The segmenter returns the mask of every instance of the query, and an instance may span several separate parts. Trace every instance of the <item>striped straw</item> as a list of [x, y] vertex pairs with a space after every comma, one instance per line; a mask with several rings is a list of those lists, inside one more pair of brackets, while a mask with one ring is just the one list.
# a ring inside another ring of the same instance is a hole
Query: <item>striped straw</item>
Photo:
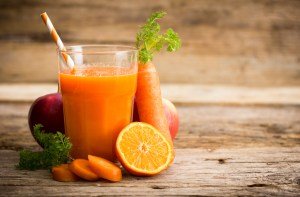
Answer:
[[[46, 12], [45, 12], [41, 14], [41, 17], [43, 21], [47, 27], [50, 32], [50, 34], [53, 40], [56, 44], [59, 50], [62, 51], [66, 51], [66, 49], [62, 41], [59, 36]], [[62, 53], [62, 55], [64, 59], [68, 66], [72, 69], [74, 68], [74, 62], [69, 55], [63, 52]]]

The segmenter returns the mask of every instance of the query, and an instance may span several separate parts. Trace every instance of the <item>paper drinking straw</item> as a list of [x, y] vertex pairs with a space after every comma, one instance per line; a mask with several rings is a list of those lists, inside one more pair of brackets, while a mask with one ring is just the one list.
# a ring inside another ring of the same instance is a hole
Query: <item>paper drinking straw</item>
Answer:
[[[41, 17], [43, 21], [47, 27], [50, 32], [50, 34], [53, 40], [56, 44], [60, 51], [67, 51], [62, 41], [59, 36], [46, 12], [45, 12], [41, 14]], [[62, 55], [64, 59], [68, 66], [72, 69], [74, 68], [74, 62], [71, 57], [67, 54], [63, 52], [62, 53]]]

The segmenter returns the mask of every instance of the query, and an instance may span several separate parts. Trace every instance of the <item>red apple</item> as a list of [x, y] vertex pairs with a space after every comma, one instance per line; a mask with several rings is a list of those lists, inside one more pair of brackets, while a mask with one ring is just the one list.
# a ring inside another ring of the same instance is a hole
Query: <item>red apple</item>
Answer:
[[[178, 132], [179, 125], [179, 121], [178, 114], [176, 108], [172, 102], [164, 98], [162, 100], [165, 114], [169, 125], [169, 128], [172, 139], [174, 140]], [[134, 104], [133, 121], [139, 121], [139, 117], [137, 107], [135, 102]]]
[[174, 104], [170, 101], [164, 98], [162, 99], [163, 103], [164, 111], [167, 118], [169, 124], [169, 128], [172, 139], [174, 140], [178, 132], [179, 124], [179, 119], [177, 110]]
[[53, 94], [48, 94], [40, 97], [35, 100], [31, 106], [29, 112], [28, 117], [28, 121], [31, 132], [33, 133], [33, 129], [34, 125], [38, 124], [42, 124], [44, 126], [43, 129], [47, 132], [55, 133], [55, 132], [59, 131], [64, 134], [64, 121], [63, 112], [62, 97], [60, 93], [51, 93]]

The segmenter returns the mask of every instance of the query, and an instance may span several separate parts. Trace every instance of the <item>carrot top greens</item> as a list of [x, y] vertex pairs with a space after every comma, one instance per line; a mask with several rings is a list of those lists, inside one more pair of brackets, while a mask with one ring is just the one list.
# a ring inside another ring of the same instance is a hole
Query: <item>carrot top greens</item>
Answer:
[[34, 135], [39, 142], [43, 145], [44, 149], [43, 151], [34, 152], [29, 150], [24, 150], [20, 151], [20, 160], [18, 165], [18, 169], [23, 170], [27, 170], [48, 169], [54, 166], [59, 165], [65, 163], [69, 160], [69, 152], [72, 146], [71, 142], [70, 142], [68, 137], [63, 134], [59, 132], [55, 133], [56, 134], [50, 133], [45, 133], [42, 129], [43, 126], [40, 124], [34, 125]]
[[156, 12], [151, 15], [148, 19], [145, 25], [142, 26], [136, 36], [136, 47], [138, 48], [139, 52], [139, 61], [142, 63], [146, 63], [152, 60], [153, 59], [153, 55], [154, 53], [160, 51], [165, 45], [167, 50], [167, 51], [172, 52], [178, 50], [181, 46], [181, 41], [178, 35], [173, 29], [169, 28], [165, 33], [161, 33], [160, 30], [160, 26], [157, 22], [157, 20], [163, 18], [166, 14], [165, 12], [159, 11], [161, 12]]

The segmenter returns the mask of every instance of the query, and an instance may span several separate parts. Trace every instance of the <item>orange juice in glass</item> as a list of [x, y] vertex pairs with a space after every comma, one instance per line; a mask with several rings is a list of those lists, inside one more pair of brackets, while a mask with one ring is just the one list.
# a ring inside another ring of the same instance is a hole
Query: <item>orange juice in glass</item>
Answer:
[[70, 139], [73, 145], [71, 152], [71, 156], [75, 158], [87, 158], [88, 154], [99, 156], [113, 161], [116, 159], [115, 152], [115, 144], [117, 136], [122, 129], [131, 122], [134, 97], [136, 89], [137, 77], [137, 50], [132, 47], [112, 45], [84, 45], [80, 46], [71, 46], [66, 48], [66, 52], [73, 60], [75, 64], [74, 68], [69, 68], [62, 58], [61, 50], [59, 53], [59, 77], [60, 89], [62, 94], [65, 126], [65, 130], [66, 134]]

